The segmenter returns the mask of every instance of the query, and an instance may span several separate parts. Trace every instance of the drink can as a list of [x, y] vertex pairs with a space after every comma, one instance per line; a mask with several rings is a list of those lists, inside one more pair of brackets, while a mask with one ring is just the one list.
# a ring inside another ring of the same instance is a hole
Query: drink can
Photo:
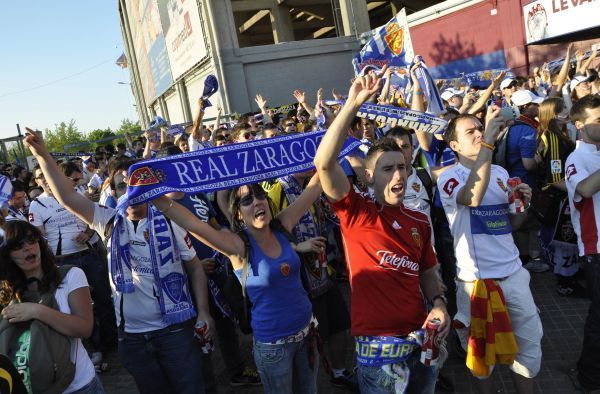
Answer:
[[433, 366], [437, 365], [438, 361], [439, 354], [440, 348], [440, 340], [438, 334], [438, 329], [441, 324], [440, 319], [435, 318], [426, 323], [424, 340], [423, 341], [421, 357], [420, 361], [426, 366]]
[[524, 203], [522, 193], [515, 188], [522, 183], [519, 177], [514, 177], [507, 180], [509, 191], [509, 213], [514, 214], [524, 212]]
[[319, 263], [321, 268], [327, 267], [328, 263], [327, 262], [327, 254], [326, 250], [324, 250], [319, 253]]
[[201, 349], [204, 354], [209, 354], [214, 348], [214, 344], [213, 346], [212, 340], [207, 340], [205, 336], [207, 331], [207, 324], [203, 321], [198, 321], [195, 326], [195, 330], [194, 337], [199, 341], [201, 345]]

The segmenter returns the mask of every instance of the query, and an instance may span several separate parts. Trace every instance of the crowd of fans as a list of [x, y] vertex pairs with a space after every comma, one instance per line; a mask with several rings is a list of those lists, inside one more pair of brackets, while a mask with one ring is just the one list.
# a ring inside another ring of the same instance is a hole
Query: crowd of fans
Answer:
[[[30, 130], [24, 141], [39, 163], [31, 172], [16, 164], [2, 164], [0, 172], [12, 181], [12, 196], [2, 211], [0, 290], [1, 318], [9, 324], [38, 320], [70, 339], [74, 375], [61, 390], [67, 393], [102, 393], [103, 389], [97, 374], [104, 369], [103, 355], [114, 350], [142, 393], [183, 393], [216, 392], [217, 386], [209, 354], [202, 351], [202, 342], [217, 340], [232, 386], [262, 386], [267, 393], [316, 393], [319, 363], [325, 368], [335, 386], [366, 393], [395, 392], [433, 393], [435, 387], [451, 390], [452, 384], [441, 367], [447, 352], [442, 350], [438, 366], [426, 366], [419, 361], [423, 322], [440, 319], [439, 336], [453, 335], [458, 346], [448, 350], [465, 358], [483, 392], [491, 392], [493, 366], [485, 358], [510, 365], [518, 393], [533, 392], [533, 380], [540, 370], [542, 326], [529, 286], [530, 275], [553, 270], [559, 296], [592, 298], [578, 366], [578, 379], [584, 390], [600, 390], [600, 193], [600, 83], [593, 53], [587, 60], [577, 51], [575, 64], [567, 61], [553, 74], [545, 64], [526, 77], [503, 72], [486, 87], [452, 86], [440, 91], [447, 109], [440, 116], [449, 122], [444, 131], [434, 134], [381, 124], [355, 115], [364, 101], [425, 111], [427, 103], [414, 72], [419, 63], [409, 70], [412, 102], [389, 86], [391, 68], [354, 79], [346, 96], [333, 89], [331, 102], [320, 88], [313, 102], [301, 89], [292, 93], [298, 104], [289, 113], [278, 113], [260, 93], [255, 98], [259, 111], [225, 122], [219, 107], [215, 124], [204, 125], [205, 100], [199, 99], [192, 124], [175, 134], [160, 120], [140, 138], [122, 144], [99, 146], [91, 156], [55, 159], [45, 147], [42, 136]], [[132, 162], [323, 128], [328, 129], [314, 158], [315, 170], [217, 192], [192, 195], [174, 191], [147, 204], [122, 205]], [[190, 297], [190, 316], [166, 323], [163, 292], [155, 268], [155, 244], [187, 282], [182, 291]], [[226, 307], [232, 278], [241, 285], [253, 335], [253, 365], [247, 365], [238, 339], [238, 327], [247, 316], [233, 316]], [[348, 366], [346, 352], [352, 335], [359, 355], [364, 345], [375, 353], [388, 346], [410, 346], [410, 352], [394, 363], [361, 361]], [[522, 180], [516, 187], [525, 204], [523, 213], [509, 214], [510, 177]], [[352, 155], [337, 161], [342, 144], [349, 135], [361, 141], [366, 155]], [[506, 336], [496, 336], [495, 355], [479, 330], [482, 326], [502, 331], [501, 319], [509, 322]], [[27, 291], [55, 292], [57, 308], [27, 301]], [[132, 271], [133, 291], [116, 282], [110, 272], [125, 265]], [[491, 323], [474, 299], [479, 297], [489, 303], [494, 292], [501, 295]], [[348, 310], [340, 284], [350, 279], [352, 307]], [[208, 325], [202, 341], [193, 337], [195, 322]], [[34, 375], [24, 380], [29, 391], [36, 392]], [[73, 266], [66, 274], [56, 267]], [[572, 59], [571, 45], [564, 58]]]

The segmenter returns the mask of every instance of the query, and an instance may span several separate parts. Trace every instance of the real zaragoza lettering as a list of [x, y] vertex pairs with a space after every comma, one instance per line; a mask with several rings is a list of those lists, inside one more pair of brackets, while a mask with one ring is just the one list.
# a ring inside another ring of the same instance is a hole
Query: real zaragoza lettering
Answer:
[[[130, 169], [128, 195], [130, 204], [138, 204], [169, 192], [180, 191], [187, 193], [195, 193], [220, 190], [257, 182], [307, 170], [313, 167], [313, 159], [325, 131], [312, 132], [278, 137], [222, 146], [136, 163]], [[350, 137], [339, 155], [343, 157], [360, 146], [361, 142]]]

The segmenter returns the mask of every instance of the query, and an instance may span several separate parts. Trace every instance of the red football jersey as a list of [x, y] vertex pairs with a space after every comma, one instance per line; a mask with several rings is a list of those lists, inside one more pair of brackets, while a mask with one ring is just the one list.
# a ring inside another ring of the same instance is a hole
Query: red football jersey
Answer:
[[351, 304], [352, 335], [398, 335], [403, 336], [421, 327], [427, 315], [423, 297], [420, 287], [420, 272], [434, 267], [438, 261], [431, 244], [431, 229], [428, 219], [423, 213], [411, 210], [403, 206], [396, 207], [378, 205], [370, 195], [356, 193], [351, 187], [349, 194], [343, 199], [331, 205], [339, 218], [352, 291]]

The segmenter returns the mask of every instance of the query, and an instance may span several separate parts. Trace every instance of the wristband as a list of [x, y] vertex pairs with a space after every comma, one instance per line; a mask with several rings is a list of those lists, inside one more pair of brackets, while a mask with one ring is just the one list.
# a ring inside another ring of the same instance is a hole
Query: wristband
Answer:
[[482, 146], [487, 148], [491, 150], [492, 151], [494, 151], [495, 148], [494, 145], [489, 144], [486, 142], [482, 140], [481, 143]]
[[420, 89], [419, 91], [414, 91], [413, 94], [416, 95], [423, 95], [423, 93]]

